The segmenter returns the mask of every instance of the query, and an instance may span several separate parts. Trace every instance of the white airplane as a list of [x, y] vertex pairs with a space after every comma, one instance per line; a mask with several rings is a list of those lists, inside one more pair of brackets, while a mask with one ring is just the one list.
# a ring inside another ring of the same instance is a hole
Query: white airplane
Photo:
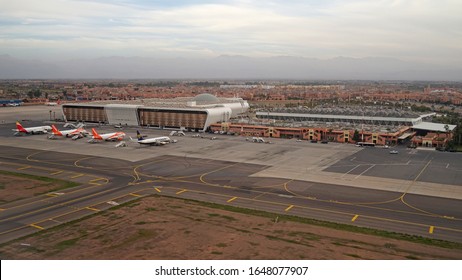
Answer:
[[16, 122], [16, 125], [17, 129], [13, 129], [11, 130], [15, 131], [14, 135], [29, 134], [44, 134], [49, 133], [47, 132], [53, 129], [49, 126], [45, 126], [31, 127], [25, 128], [18, 122]]
[[92, 139], [91, 139], [87, 142], [91, 143], [103, 141], [120, 141], [124, 139], [125, 135], [125, 133], [123, 132], [116, 132], [103, 134], [99, 135], [95, 129], [96, 128], [92, 128]]
[[59, 137], [70, 137], [74, 140], [76, 140], [85, 136], [89, 134], [88, 133], [83, 127], [75, 128], [77, 129], [63, 130], [61, 131], [57, 129], [53, 124], [52, 127], [52, 134], [47, 138], [51, 139], [55, 139]]
[[169, 143], [173, 143], [177, 142], [175, 140], [171, 140], [170, 138], [166, 136], [162, 137], [158, 137], [145, 139], [143, 137], [140, 133], [141, 132], [137, 131], [137, 140], [133, 139], [130, 136], [131, 141], [136, 142], [142, 145], [156, 145], [156, 146], [160, 145], [164, 145]]

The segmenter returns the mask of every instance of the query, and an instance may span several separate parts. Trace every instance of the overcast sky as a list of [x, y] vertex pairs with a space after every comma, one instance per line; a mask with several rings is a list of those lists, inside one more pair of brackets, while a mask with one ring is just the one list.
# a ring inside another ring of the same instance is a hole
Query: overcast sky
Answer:
[[367, 57], [388, 57], [410, 61], [435, 63], [447, 66], [462, 65], [462, 0], [456, 0], [287, 0], [263, 1], [235, 0], [201, 1], [197, 0], [169, 1], [129, 0], [0, 0], [0, 54], [8, 54], [17, 58], [56, 59], [93, 58], [105, 56], [180, 57], [214, 57], [222, 55], [239, 55], [255, 57], [284, 56], [297, 56], [326, 59], [341, 56], [358, 58]]

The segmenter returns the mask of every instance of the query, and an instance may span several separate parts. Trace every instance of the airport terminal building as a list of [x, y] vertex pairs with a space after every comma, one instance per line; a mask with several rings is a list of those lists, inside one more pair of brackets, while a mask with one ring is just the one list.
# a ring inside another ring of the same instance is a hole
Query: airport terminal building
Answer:
[[203, 93], [191, 98], [159, 99], [148, 99], [124, 101], [117, 100], [105, 101], [99, 101], [83, 104], [64, 104], [62, 107], [63, 111], [63, 115], [66, 121], [76, 121], [137, 126], [145, 126], [161, 128], [167, 128], [182, 129], [198, 131], [206, 131], [212, 123], [221, 122], [226, 122], [235, 117], [246, 112], [249, 107], [248, 102], [240, 98], [219, 98], [210, 94]]

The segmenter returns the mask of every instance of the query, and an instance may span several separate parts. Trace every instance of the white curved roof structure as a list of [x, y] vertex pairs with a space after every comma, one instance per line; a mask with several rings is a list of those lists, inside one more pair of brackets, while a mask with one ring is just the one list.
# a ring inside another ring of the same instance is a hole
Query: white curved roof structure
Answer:
[[220, 103], [220, 100], [215, 96], [211, 94], [205, 93], [203, 93], [196, 96], [191, 100], [200, 103], [204, 103], [202, 102], [211, 103]]
[[101, 122], [112, 124], [121, 124], [146, 126], [164, 128], [181, 128], [197, 130], [207, 130], [211, 123], [220, 122], [227, 122], [230, 118], [235, 117], [247, 111], [249, 107], [248, 102], [240, 98], [219, 98], [210, 94], [204, 93], [191, 98], [159, 99], [149, 99], [124, 101], [118, 100], [104, 101], [100, 101], [83, 104], [64, 104], [62, 108], [66, 120], [71, 121]]

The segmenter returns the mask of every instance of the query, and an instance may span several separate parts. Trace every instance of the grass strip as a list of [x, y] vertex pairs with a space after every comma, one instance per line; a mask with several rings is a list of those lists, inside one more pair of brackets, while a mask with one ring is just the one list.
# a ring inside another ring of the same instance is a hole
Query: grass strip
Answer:
[[58, 179], [42, 176], [33, 175], [22, 173], [13, 172], [0, 170], [0, 175], [5, 175], [18, 177], [27, 179], [36, 180], [52, 184], [56, 184], [58, 185], [55, 189], [48, 190], [44, 193], [54, 192], [65, 189], [75, 187], [80, 185], [82, 184], [74, 182]]
[[265, 211], [238, 207], [234, 206], [201, 201], [176, 197], [169, 197], [171, 198], [194, 202], [202, 206], [212, 208], [238, 213], [269, 218], [274, 219], [278, 216], [278, 222], [287, 221], [307, 224], [350, 232], [359, 233], [383, 237], [399, 240], [409, 241], [415, 243], [441, 247], [445, 248], [462, 250], [462, 243], [453, 242], [444, 240], [434, 239], [413, 235], [382, 230], [351, 225], [319, 220], [296, 216], [267, 212]]

